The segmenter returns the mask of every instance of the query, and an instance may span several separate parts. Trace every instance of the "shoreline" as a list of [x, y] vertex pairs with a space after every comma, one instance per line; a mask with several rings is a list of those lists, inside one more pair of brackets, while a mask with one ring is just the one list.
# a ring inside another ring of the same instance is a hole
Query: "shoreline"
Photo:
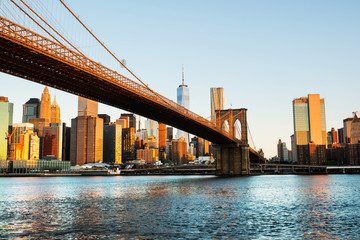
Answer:
[[192, 173], [140, 173], [124, 174], [120, 174], [96, 175], [71, 174], [0, 174], [0, 178], [26, 177], [45, 177], [43, 178], [50, 177], [100, 177], [98, 176], [105, 177], [116, 177], [123, 176], [121, 177], [132, 176], [214, 176], [226, 178], [237, 177], [242, 177], [259, 176], [266, 175], [264, 176], [275, 175], [355, 175], [360, 173], [321, 173], [316, 173], [252, 173], [248, 175], [234, 175], [232, 176], [218, 175], [211, 173], [196, 174]]

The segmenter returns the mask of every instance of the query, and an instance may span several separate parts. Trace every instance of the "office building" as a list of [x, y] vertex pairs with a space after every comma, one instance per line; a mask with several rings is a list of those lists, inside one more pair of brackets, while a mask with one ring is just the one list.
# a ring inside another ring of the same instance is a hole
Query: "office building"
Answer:
[[43, 133], [44, 137], [42, 145], [42, 157], [50, 156], [54, 156], [57, 160], [61, 161], [63, 160], [64, 146], [64, 126], [65, 125], [60, 122], [58, 123], [51, 123], [49, 127], [44, 127]]
[[187, 144], [184, 138], [179, 138], [181, 139], [173, 139], [171, 143], [171, 159], [174, 164], [175, 165], [179, 165], [188, 163], [187, 162]]
[[11, 130], [12, 134], [11, 137], [11, 141], [9, 147], [9, 155], [8, 160], [32, 160], [39, 159], [39, 147], [40, 141], [36, 133], [33, 132], [33, 124], [29, 123], [19, 123], [17, 124], [13, 124]]
[[70, 156], [71, 166], [82, 165], [88, 163], [103, 162], [103, 120], [97, 116], [97, 108], [98, 110], [97, 102], [80, 97], [79, 98], [78, 112], [79, 116], [72, 120], [71, 129], [71, 139]]
[[173, 135], [173, 131], [174, 131], [173, 127], [167, 127], [166, 131], [167, 129], [166, 141], [172, 142], [170, 141], [174, 138]]
[[79, 96], [78, 99], [78, 116], [87, 116], [98, 117], [98, 103], [95, 101]]
[[279, 139], [277, 146], [277, 151], [280, 162], [285, 162], [283, 161], [288, 162], [289, 160], [289, 151], [286, 146], [286, 143], [281, 141], [281, 139]]
[[347, 118], [343, 120], [343, 134], [344, 140], [343, 138], [344, 143], [352, 143], [351, 140], [351, 124], [354, 118]]
[[339, 128], [337, 132], [338, 132], [338, 142], [341, 144], [345, 143], [344, 142], [344, 130], [343, 132], [344, 129], [343, 128]]
[[51, 121], [51, 99], [48, 88], [46, 86], [42, 94], [40, 105], [40, 109], [39, 118], [42, 118], [48, 120], [49, 124]]
[[154, 163], [157, 161], [158, 161], [158, 157], [159, 151], [158, 149], [138, 149], [136, 152], [136, 159], [139, 160], [145, 160], [145, 162], [149, 164]]
[[136, 159], [135, 142], [135, 128], [123, 128], [122, 131], [122, 162], [125, 163], [128, 161], [131, 161]]
[[147, 148], [152, 149], [158, 149], [158, 141], [155, 136], [148, 136], [147, 141]]
[[218, 110], [224, 110], [224, 90], [222, 87], [218, 87], [216, 88], [212, 88], [210, 89], [211, 107], [211, 120], [215, 120], [216, 118], [215, 111]]
[[155, 136], [157, 140], [158, 138], [159, 140], [159, 129], [158, 131], [159, 126], [158, 122], [150, 119], [147, 119], [145, 124], [146, 126], [146, 128], [148, 136]]
[[49, 120], [44, 118], [36, 118], [32, 119], [29, 119], [29, 123], [33, 124], [34, 126], [34, 132], [36, 132], [39, 137], [44, 137], [44, 128], [49, 126], [50, 124]]
[[[189, 93], [189, 89], [187, 85], [185, 85], [184, 80], [184, 68], [183, 66], [182, 73], [182, 83], [177, 89], [177, 102], [180, 106], [181, 105], [187, 109], [190, 109]], [[182, 136], [183, 137], [186, 143], [186, 147], [188, 147], [188, 144], [190, 140], [189, 137], [189, 133], [185, 132], [181, 130], [178, 130], [177, 137], [179, 140]]]
[[352, 143], [356, 144], [360, 143], [360, 112], [354, 112], [354, 116], [353, 120], [351, 124], [351, 135]]
[[8, 133], [11, 134], [10, 130], [9, 132], [9, 128], [13, 123], [13, 103], [9, 102], [7, 97], [1, 96], [0, 97], [0, 133], [2, 137], [0, 137], [0, 160], [5, 160], [7, 159], [8, 145], [8, 141], [5, 137], [6, 135], [4, 134]]
[[48, 132], [49, 133], [46, 133], [44, 138], [43, 138], [42, 157], [43, 158], [49, 156], [53, 156], [57, 158], [58, 158], [58, 141], [57, 136], [53, 134]]
[[29, 119], [34, 119], [39, 118], [40, 110], [40, 99], [36, 98], [31, 98], [24, 104], [23, 105], [23, 113], [22, 122], [24, 123], [28, 123], [29, 121]]
[[120, 124], [116, 124], [116, 122], [114, 123], [109, 123], [108, 125], [104, 125], [104, 129], [103, 154], [103, 162], [107, 163], [118, 164], [122, 164], [122, 127]]
[[111, 117], [109, 115], [105, 114], [98, 114], [98, 117], [103, 119], [104, 123], [104, 125], [109, 125], [111, 121]]
[[148, 138], [148, 134], [146, 129], [140, 129], [136, 132], [135, 136], [135, 139], [139, 138], [140, 142], [142, 140], [146, 140]]
[[120, 117], [120, 119], [128, 117], [127, 120], [128, 118], [128, 124], [129, 126], [127, 127], [134, 128], [136, 132], [137, 127], [136, 129], [137, 122], [136, 115], [131, 113], [125, 114], [126, 113], [122, 113]]
[[[296, 145], [296, 155], [294, 160], [300, 163], [305, 162], [313, 162], [309, 160], [299, 159], [299, 153], [298, 149], [297, 149], [299, 145], [307, 145], [310, 143], [317, 145], [327, 145], [326, 119], [325, 114], [325, 100], [320, 98], [320, 94], [309, 94], [308, 97], [303, 97], [293, 100], [293, 110], [294, 132], [294, 145]], [[315, 148], [312, 146], [308, 149], [312, 150]], [[301, 154], [302, 157], [307, 156], [306, 154]], [[302, 150], [303, 153], [306, 150]], [[325, 160], [325, 154], [324, 157], [324, 162]]]
[[159, 149], [165, 149], [166, 145], [166, 124], [162, 123], [159, 123], [158, 126], [158, 135]]
[[128, 117], [124, 117], [126, 118], [122, 118], [116, 119], [116, 124], [122, 125], [120, 126], [124, 129], [125, 128], [129, 128]]
[[331, 140], [331, 144], [335, 144], [339, 143], [338, 140], [338, 135], [337, 131], [333, 128], [332, 127], [330, 132]]

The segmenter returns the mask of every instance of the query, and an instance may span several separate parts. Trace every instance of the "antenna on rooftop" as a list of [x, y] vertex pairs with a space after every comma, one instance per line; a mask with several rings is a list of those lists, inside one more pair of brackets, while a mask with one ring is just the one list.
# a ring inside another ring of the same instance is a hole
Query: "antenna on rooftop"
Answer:
[[184, 85], [184, 64], [182, 64], [182, 85]]

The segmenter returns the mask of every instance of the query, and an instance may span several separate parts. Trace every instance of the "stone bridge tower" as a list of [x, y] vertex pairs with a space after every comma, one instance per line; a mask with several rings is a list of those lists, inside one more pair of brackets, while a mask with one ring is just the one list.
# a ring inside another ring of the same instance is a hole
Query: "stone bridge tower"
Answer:
[[233, 144], [223, 144], [215, 145], [215, 157], [217, 161], [217, 165], [216, 169], [217, 175], [248, 175], [250, 171], [250, 164], [249, 149], [247, 133], [247, 120], [246, 113], [247, 109], [243, 108], [239, 109], [217, 110], [216, 113], [216, 126], [222, 129], [223, 133], [231, 137], [237, 141]]

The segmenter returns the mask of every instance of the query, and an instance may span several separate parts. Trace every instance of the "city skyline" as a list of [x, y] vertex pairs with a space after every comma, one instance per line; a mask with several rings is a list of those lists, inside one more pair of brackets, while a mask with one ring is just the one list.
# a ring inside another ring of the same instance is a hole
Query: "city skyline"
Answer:
[[[335, 3], [323, 5], [324, 2], [288, 4], [283, 1], [278, 1], [273, 5], [278, 7], [273, 14], [268, 9], [270, 2], [259, 6], [255, 4], [229, 2], [241, 6], [242, 17], [238, 17], [227, 4], [219, 6], [212, 2], [206, 6], [206, 11], [197, 16], [196, 10], [200, 9], [201, 3], [173, 3], [161, 4], [157, 1], [152, 5], [148, 3], [114, 3], [114, 5], [130, 11], [124, 15], [130, 19], [119, 30], [130, 38], [118, 45], [113, 37], [107, 37], [108, 31], [99, 26], [108, 17], [116, 18], [112, 9], [105, 10], [110, 6], [97, 6], [93, 1], [79, 9], [80, 3], [72, 3], [72, 7], [114, 51], [119, 52], [151, 88], [169, 98], [175, 100], [175, 90], [181, 78], [181, 63], [187, 65], [187, 82], [191, 89], [190, 96], [192, 100], [191, 110], [205, 117], [209, 117], [210, 101], [209, 88], [214, 87], [224, 87], [226, 93], [225, 100], [225, 108], [247, 108], [249, 126], [257, 149], [263, 148], [266, 158], [276, 155], [276, 141], [281, 138], [290, 147], [290, 136], [293, 130], [291, 102], [295, 97], [305, 96], [310, 93], [318, 93], [326, 100], [327, 132], [333, 127], [337, 129], [342, 127], [342, 120], [352, 116], [352, 112], [360, 110], [356, 93], [358, 73], [357, 66], [359, 51], [356, 46], [360, 35], [355, 31], [358, 17], [355, 13], [358, 5], [355, 1], [345, 6]], [[0, 80], [2, 87], [1, 95], [8, 97], [10, 102], [14, 103], [14, 123], [21, 123], [22, 107], [30, 98], [38, 97], [45, 85], [33, 83], [1, 73]], [[140, 28], [143, 19], [151, 16], [144, 10], [152, 6], [152, 19], [148, 24], [161, 22], [161, 27], [168, 27], [174, 38], [156, 31], [157, 37], [146, 45], [141, 46], [137, 37], [146, 31], [144, 27]], [[62, 110], [61, 119], [68, 124], [76, 115], [76, 96], [50, 88], [51, 94], [57, 96], [57, 101]], [[118, 118], [123, 111], [99, 103], [99, 113], [107, 113], [114, 119]], [[96, 10], [95, 6], [110, 14], [97, 24], [89, 15]], [[222, 20], [217, 16], [218, 23], [211, 19], [211, 13], [218, 9], [234, 14]], [[188, 34], [192, 33], [192, 43], [182, 37], [174, 39], [179, 36], [169, 24], [174, 24]], [[186, 14], [190, 19], [181, 22], [175, 18], [185, 7], [192, 6]], [[136, 7], [140, 8], [140, 20], [132, 22], [131, 11]], [[220, 37], [211, 38], [210, 25], [220, 32]], [[236, 26], [241, 20], [249, 20], [250, 24]], [[281, 13], [288, 18], [286, 23], [275, 13]], [[256, 10], [253, 17], [242, 9]], [[216, 58], [216, 65], [205, 58]], [[286, 36], [280, 32], [284, 29], [288, 30]], [[167, 17], [170, 23], [166, 23], [162, 17]], [[261, 13], [265, 14], [262, 18], [256, 19]], [[290, 17], [296, 6], [298, 10]], [[239, 32], [249, 33], [243, 37]], [[259, 40], [260, 35], [268, 41]], [[151, 50], [142, 51], [151, 45]], [[159, 71], [165, 65], [167, 70]], [[147, 63], [153, 57], [152, 64]], [[158, 50], [158, 55], [151, 53]], [[197, 24], [190, 26], [191, 21]], [[173, 56], [168, 56], [169, 50]], [[195, 31], [202, 27], [202, 31]], [[271, 32], [266, 27], [275, 31]], [[225, 26], [223, 30], [220, 25]]]

